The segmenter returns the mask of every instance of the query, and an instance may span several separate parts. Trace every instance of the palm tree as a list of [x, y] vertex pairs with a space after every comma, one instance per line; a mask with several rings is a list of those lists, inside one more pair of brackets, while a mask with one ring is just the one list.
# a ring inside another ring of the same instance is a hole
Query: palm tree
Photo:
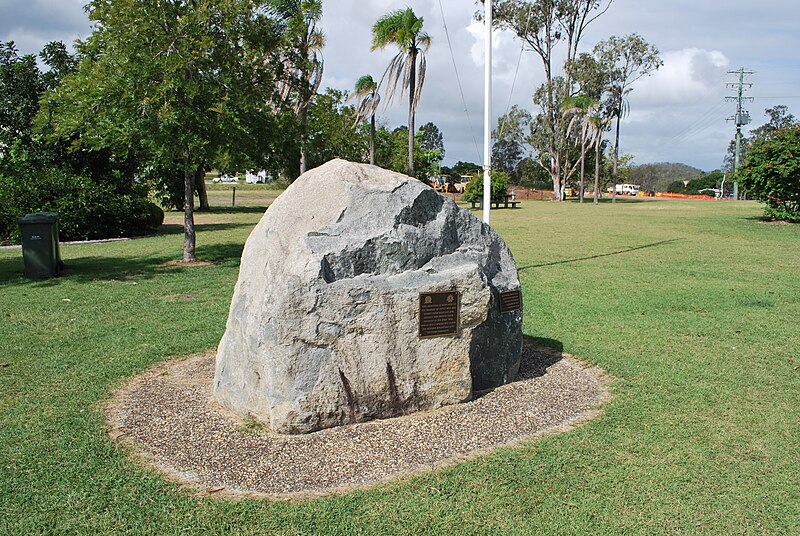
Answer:
[[608, 129], [613, 117], [611, 109], [602, 103], [591, 116], [590, 121], [594, 143], [595, 151], [595, 165], [593, 201], [596, 206], [599, 202], [599, 190], [600, 164], [602, 152], [603, 134]]
[[[408, 8], [393, 11], [378, 19], [372, 29], [373, 38], [372, 50], [383, 49], [389, 44], [396, 44], [400, 50], [398, 54], [392, 59], [381, 80], [379, 86], [386, 82], [387, 88], [386, 92], [387, 104], [393, 100], [398, 84], [402, 83], [400, 100], [404, 90], [408, 90], [409, 104], [408, 144], [409, 152], [408, 174], [414, 177], [414, 138], [415, 130], [414, 119], [425, 77], [426, 65], [424, 53], [428, 50], [431, 40], [430, 36], [422, 30], [423, 18], [416, 16], [412, 9]], [[419, 57], [419, 65], [416, 64]]]
[[567, 128], [567, 132], [571, 132], [576, 125], [578, 128], [579, 136], [576, 140], [576, 145], [579, 144], [580, 183], [579, 198], [581, 203], [584, 203], [585, 180], [585, 157], [588, 150], [594, 143], [595, 130], [591, 124], [591, 120], [592, 114], [600, 107], [600, 101], [587, 96], [568, 97], [562, 106], [565, 116], [573, 115]]
[[307, 167], [307, 118], [308, 108], [318, 90], [322, 80], [324, 64], [321, 53], [325, 43], [325, 36], [316, 26], [322, 15], [322, 0], [272, 0], [272, 10], [278, 20], [284, 28], [288, 47], [293, 53], [284, 58], [284, 62], [287, 66], [287, 79], [281, 83], [282, 99], [294, 98], [294, 110], [299, 119], [301, 131], [299, 172], [303, 174]]
[[615, 135], [615, 141], [612, 160], [613, 164], [612, 173], [612, 203], [616, 202], [616, 186], [618, 179], [619, 153], [620, 121], [630, 113], [630, 105], [626, 96], [632, 89], [625, 89], [623, 85], [616, 84], [612, 84], [609, 89], [612, 114], [616, 122]]
[[375, 166], [375, 132], [376, 130], [375, 117], [380, 101], [380, 96], [378, 92], [378, 85], [370, 75], [364, 75], [357, 80], [354, 93], [350, 96], [350, 100], [358, 100], [358, 106], [354, 123], [354, 127], [359, 123], [369, 118], [370, 120], [370, 164]]

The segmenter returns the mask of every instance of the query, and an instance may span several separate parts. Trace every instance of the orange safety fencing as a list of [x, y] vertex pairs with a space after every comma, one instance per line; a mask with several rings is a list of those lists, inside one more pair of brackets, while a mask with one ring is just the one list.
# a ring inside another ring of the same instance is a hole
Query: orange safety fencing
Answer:
[[515, 186], [509, 188], [509, 193], [514, 193], [514, 200], [552, 200], [554, 191], [550, 190], [543, 190], [526, 188]]
[[664, 192], [656, 192], [656, 197], [658, 197], [684, 199], [712, 200], [716, 200], [717, 198], [710, 196], [706, 195], [688, 194], [684, 194]]

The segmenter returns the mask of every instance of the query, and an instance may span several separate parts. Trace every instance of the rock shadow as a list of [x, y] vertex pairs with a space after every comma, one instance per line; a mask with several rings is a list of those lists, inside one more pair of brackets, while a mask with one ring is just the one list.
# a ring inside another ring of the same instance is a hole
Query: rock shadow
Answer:
[[[549, 368], [563, 359], [563, 344], [557, 340], [546, 338], [523, 335], [523, 340], [519, 371], [514, 379], [510, 383], [516, 383], [544, 376]], [[491, 389], [473, 391], [472, 399], [476, 400], [494, 391], [495, 387]]]
[[523, 335], [523, 346], [519, 372], [514, 382], [545, 376], [548, 368], [557, 363], [563, 358], [563, 344], [559, 341], [552, 339]]

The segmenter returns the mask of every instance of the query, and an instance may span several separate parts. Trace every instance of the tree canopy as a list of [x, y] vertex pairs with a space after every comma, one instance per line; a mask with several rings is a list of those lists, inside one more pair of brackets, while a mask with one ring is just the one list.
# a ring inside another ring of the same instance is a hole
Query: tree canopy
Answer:
[[[556, 199], [562, 199], [561, 194], [566, 180], [575, 169], [576, 154], [570, 154], [569, 116], [562, 113], [564, 101], [574, 95], [575, 85], [574, 71], [579, 48], [587, 28], [610, 7], [611, 0], [499, 0], [493, 4], [493, 22], [495, 26], [512, 31], [538, 56], [544, 69], [545, 81], [534, 94], [534, 101], [541, 110], [535, 119], [534, 132], [531, 141], [537, 153], [538, 163], [550, 173]], [[554, 63], [564, 57], [563, 75], [556, 75], [557, 67]], [[482, 18], [481, 13], [476, 13], [477, 18]]]
[[94, 32], [78, 46], [81, 58], [75, 74], [66, 78], [51, 101], [54, 135], [75, 141], [80, 146], [106, 149], [121, 155], [137, 152], [154, 168], [176, 170], [184, 176], [185, 222], [184, 261], [194, 261], [193, 197], [196, 179], [212, 163], [226, 164], [269, 152], [267, 147], [255, 147], [256, 141], [268, 140], [274, 116], [273, 97], [275, 90], [275, 55], [282, 36], [278, 22], [268, 16], [265, 3], [253, 0], [198, 0], [191, 2], [163, 2], [155, 0], [109, 2], [94, 0], [87, 7], [90, 20], [94, 22]]
[[765, 213], [768, 219], [800, 223], [800, 124], [774, 131], [771, 135], [755, 142], [749, 150], [747, 162], [737, 175], [746, 189], [752, 194], [758, 196], [765, 205]]
[[[612, 185], [617, 184], [618, 174], [620, 123], [622, 119], [629, 111], [629, 104], [625, 97], [632, 91], [632, 84], [636, 81], [658, 69], [663, 63], [656, 47], [647, 43], [642, 37], [635, 33], [621, 37], [613, 36], [595, 45], [594, 52], [599, 64], [606, 67], [608, 84], [606, 91], [607, 97], [607, 107], [616, 122], [614, 150], [612, 156], [613, 167], [612, 176]], [[614, 197], [617, 189], [613, 189]]]
[[134, 167], [132, 159], [116, 156], [105, 150], [68, 151], [66, 142], [50, 140], [34, 127], [42, 99], [52, 99], [50, 92], [74, 69], [75, 59], [61, 42], [49, 42], [38, 55], [48, 70], [40, 71], [34, 55], [19, 56], [14, 43], [0, 43], [0, 83], [3, 98], [0, 102], [0, 200], [0, 242], [15, 241], [18, 236], [17, 219], [29, 212], [60, 212], [60, 235], [62, 239], [73, 240], [128, 236], [150, 232], [163, 222], [163, 211], [148, 200], [148, 187], [134, 181], [132, 175]]
[[518, 166], [526, 154], [531, 135], [530, 131], [532, 120], [531, 113], [515, 104], [508, 112], [499, 118], [497, 127], [492, 133], [492, 166], [506, 173], [514, 182], [518, 182], [520, 175]]

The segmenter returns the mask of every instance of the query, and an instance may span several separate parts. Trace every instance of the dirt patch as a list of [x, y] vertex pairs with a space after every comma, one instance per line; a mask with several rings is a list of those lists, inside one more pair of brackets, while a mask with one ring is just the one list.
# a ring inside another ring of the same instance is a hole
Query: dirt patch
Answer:
[[608, 399], [608, 378], [601, 369], [589, 367], [568, 355], [550, 349], [525, 346], [518, 380], [466, 403], [401, 417], [337, 427], [309, 434], [292, 436], [277, 434], [234, 415], [217, 404], [213, 397], [214, 352], [172, 360], [157, 366], [136, 377], [115, 393], [106, 408], [111, 437], [130, 446], [136, 458], [200, 493], [227, 498], [252, 496], [278, 499], [303, 498], [367, 487], [451, 464], [545, 434], [566, 431], [598, 415], [603, 402]]

